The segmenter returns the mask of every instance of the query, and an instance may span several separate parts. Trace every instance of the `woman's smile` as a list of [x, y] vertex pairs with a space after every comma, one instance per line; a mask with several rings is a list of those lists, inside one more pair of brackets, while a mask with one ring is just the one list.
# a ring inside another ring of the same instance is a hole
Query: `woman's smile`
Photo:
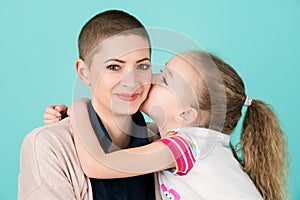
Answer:
[[129, 101], [127, 102], [135, 101], [139, 96], [139, 94], [137, 93], [117, 93], [116, 96], [120, 99], [124, 101]]

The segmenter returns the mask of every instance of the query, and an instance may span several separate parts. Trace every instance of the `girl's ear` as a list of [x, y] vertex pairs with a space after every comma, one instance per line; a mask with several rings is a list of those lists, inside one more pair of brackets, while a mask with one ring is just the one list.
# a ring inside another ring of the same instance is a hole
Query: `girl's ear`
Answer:
[[76, 62], [76, 71], [78, 75], [78, 77], [83, 84], [88, 85], [90, 84], [89, 77], [89, 71], [88, 67], [82, 59], [77, 59]]
[[179, 123], [186, 125], [194, 126], [198, 126], [199, 118], [198, 120], [199, 115], [198, 111], [195, 109], [191, 107], [188, 107], [185, 111], [176, 116], [176, 118], [175, 120]]

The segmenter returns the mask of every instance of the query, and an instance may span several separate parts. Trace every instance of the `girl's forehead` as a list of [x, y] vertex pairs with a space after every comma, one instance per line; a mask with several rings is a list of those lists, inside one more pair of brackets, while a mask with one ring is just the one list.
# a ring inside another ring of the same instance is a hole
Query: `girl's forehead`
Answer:
[[189, 82], [198, 72], [197, 71], [191, 63], [183, 57], [179, 56], [175, 56], [169, 60], [166, 65], [166, 69], [165, 69], [170, 75], [175, 76], [180, 76]]

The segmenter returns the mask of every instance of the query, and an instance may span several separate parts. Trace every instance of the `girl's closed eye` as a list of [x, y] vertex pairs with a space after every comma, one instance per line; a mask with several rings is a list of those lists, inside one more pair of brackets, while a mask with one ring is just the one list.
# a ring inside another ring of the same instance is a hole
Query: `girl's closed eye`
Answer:
[[160, 78], [161, 76], [161, 82], [165, 84], [167, 87], [168, 85], [166, 77], [165, 78], [162, 74], [164, 70], [162, 69], [159, 70], [161, 74]]
[[167, 87], [168, 85], [168, 84], [165, 77], [163, 76], [161, 76], [161, 80]]
[[113, 71], [117, 71], [121, 69], [122, 68], [118, 65], [112, 64], [113, 65], [108, 65], [106, 68], [109, 70]]
[[161, 75], [161, 82], [165, 84], [167, 87], [168, 85], [168, 84], [165, 77], [163, 75], [162, 77], [163, 69], [160, 69]]

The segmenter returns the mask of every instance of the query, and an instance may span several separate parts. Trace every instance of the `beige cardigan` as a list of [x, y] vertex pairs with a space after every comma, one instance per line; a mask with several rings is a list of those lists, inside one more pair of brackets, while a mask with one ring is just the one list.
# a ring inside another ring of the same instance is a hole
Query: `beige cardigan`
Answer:
[[53, 200], [57, 199], [66, 200], [88, 200], [92, 199], [92, 188], [89, 180], [82, 171], [75, 149], [72, 136], [69, 127], [69, 119], [67, 118], [60, 122], [38, 128], [25, 137], [21, 150], [20, 161], [20, 170], [18, 188], [18, 199], [21, 200]]
[[[70, 129], [69, 118], [67, 118], [59, 122], [41, 127], [34, 130], [25, 137], [21, 150], [20, 161], [20, 170], [18, 188], [18, 200], [24, 200], [89, 200], [93, 199], [91, 183], [82, 170], [78, 158]], [[158, 185], [156, 180], [156, 199], [161, 199]], [[149, 133], [153, 128], [152, 124], [148, 124], [149, 130], [148, 128]]]

